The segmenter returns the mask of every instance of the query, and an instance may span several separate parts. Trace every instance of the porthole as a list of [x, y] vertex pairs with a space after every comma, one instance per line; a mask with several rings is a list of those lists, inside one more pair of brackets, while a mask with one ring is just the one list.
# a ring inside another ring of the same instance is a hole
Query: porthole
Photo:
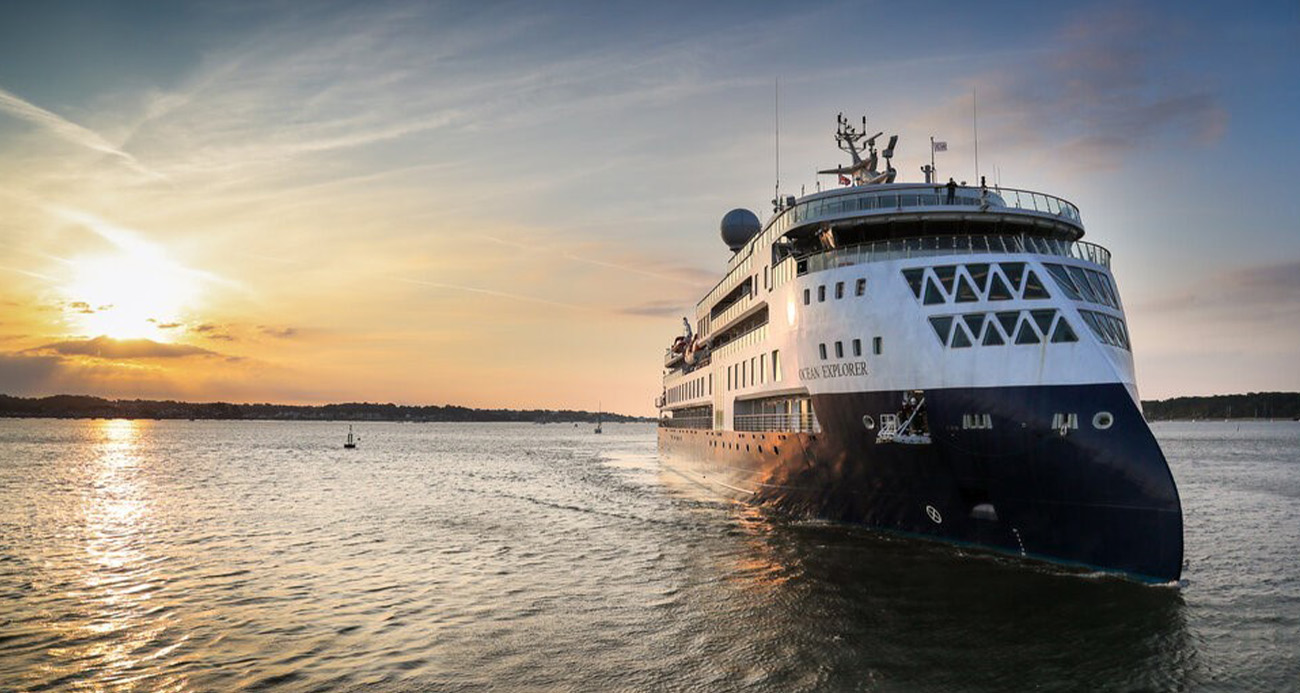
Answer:
[[1104, 430], [1108, 429], [1113, 425], [1114, 421], [1113, 415], [1110, 412], [1102, 411], [1096, 413], [1092, 420], [1093, 427], [1099, 430]]
[[867, 430], [875, 430], [876, 424], [872, 416], [868, 415], [864, 415], [862, 418], [862, 422], [864, 426]]

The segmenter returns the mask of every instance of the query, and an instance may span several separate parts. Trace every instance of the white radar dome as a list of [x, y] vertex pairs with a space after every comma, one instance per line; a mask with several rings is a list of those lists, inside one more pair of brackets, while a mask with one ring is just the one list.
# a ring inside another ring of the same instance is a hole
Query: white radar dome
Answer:
[[754, 213], [748, 209], [738, 208], [730, 211], [723, 218], [721, 224], [721, 235], [723, 240], [734, 253], [741, 248], [751, 239], [758, 234], [761, 229], [760, 221]]

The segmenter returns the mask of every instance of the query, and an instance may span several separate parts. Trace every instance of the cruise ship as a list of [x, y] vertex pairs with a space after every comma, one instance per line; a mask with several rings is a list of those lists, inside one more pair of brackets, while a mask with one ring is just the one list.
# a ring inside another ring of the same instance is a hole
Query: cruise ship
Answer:
[[933, 166], [922, 167], [926, 182], [900, 183], [891, 162], [897, 136], [878, 152], [875, 135], [840, 116], [835, 140], [852, 162], [819, 172], [836, 176], [840, 186], [800, 197], [778, 195], [766, 224], [749, 210], [735, 209], [722, 218], [722, 238], [732, 252], [725, 275], [698, 303], [665, 354], [658, 443], [664, 465], [715, 491], [802, 517], [862, 524], [880, 530], [1157, 583], [1177, 582], [1183, 565], [1182, 511], [1173, 476], [1141, 410], [1124, 311], [1106, 249], [1086, 241], [1078, 207], [1050, 194], [937, 180]]

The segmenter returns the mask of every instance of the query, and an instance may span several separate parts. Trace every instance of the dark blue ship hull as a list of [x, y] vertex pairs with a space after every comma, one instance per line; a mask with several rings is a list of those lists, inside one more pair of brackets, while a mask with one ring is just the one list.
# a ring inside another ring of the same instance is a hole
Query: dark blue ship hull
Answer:
[[[1182, 512], [1176, 487], [1164, 456], [1142, 416], [1122, 384], [927, 390], [925, 395], [930, 443], [912, 444], [877, 442], [879, 414], [896, 411], [904, 393], [897, 391], [813, 395], [813, 406], [822, 429], [820, 433], [738, 432], [661, 427], [658, 439], [665, 463], [719, 489], [793, 514], [853, 523], [955, 543], [974, 545], [1013, 555], [1117, 573], [1146, 582], [1178, 581], [1183, 561]], [[1076, 414], [1077, 428], [1062, 429], [1057, 414]]]

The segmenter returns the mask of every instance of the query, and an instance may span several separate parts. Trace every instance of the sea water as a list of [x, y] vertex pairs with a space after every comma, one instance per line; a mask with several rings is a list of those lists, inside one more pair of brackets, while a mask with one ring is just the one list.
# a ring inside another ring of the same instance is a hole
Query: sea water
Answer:
[[291, 422], [69, 421], [0, 419], [0, 690], [654, 690], [719, 691], [1296, 690], [1300, 677], [1300, 423], [1174, 423], [1154, 425], [1178, 483], [1185, 513], [1187, 565], [1183, 587], [1153, 587], [874, 533], [861, 528], [775, 517], [747, 505], [720, 500], [659, 466], [653, 426], [607, 424], [599, 437], [586, 425], [356, 423], [359, 449], [343, 450], [347, 424]]

